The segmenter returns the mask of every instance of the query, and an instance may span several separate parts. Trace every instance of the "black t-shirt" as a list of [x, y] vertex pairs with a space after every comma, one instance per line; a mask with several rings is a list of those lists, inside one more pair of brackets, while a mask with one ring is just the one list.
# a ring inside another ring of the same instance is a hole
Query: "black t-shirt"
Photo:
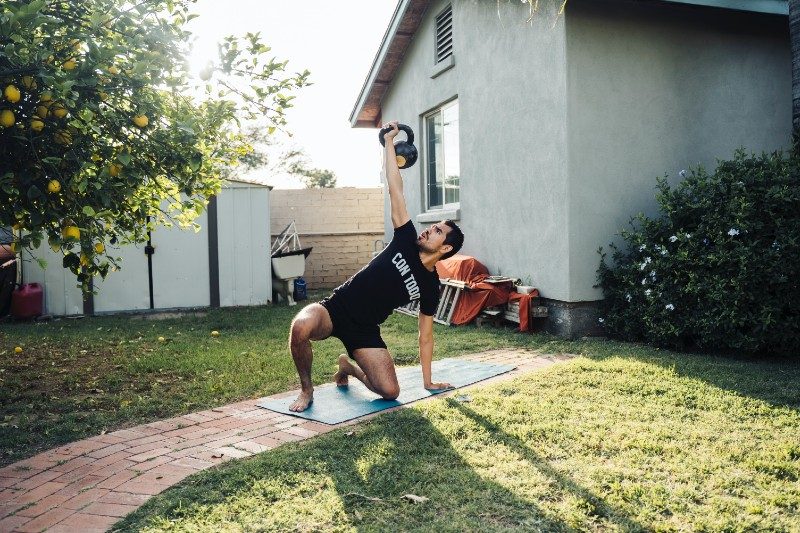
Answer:
[[334, 290], [334, 298], [348, 313], [354, 322], [371, 325], [383, 323], [395, 308], [419, 299], [421, 312], [426, 315], [434, 315], [439, 302], [440, 292], [439, 279], [436, 271], [431, 272], [421, 263], [414, 224], [409, 220], [405, 225], [395, 228], [393, 239], [385, 249], [352, 277]]

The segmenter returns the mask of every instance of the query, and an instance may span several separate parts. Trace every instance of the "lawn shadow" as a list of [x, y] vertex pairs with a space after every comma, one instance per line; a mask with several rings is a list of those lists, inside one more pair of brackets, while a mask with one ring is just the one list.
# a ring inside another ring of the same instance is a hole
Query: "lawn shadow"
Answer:
[[[545, 511], [534, 501], [521, 497], [502, 485], [479, 474], [453, 447], [450, 441], [419, 410], [402, 409], [377, 418], [351, 437], [351, 445], [336, 461], [342, 468], [336, 467], [330, 471], [351, 523], [359, 530], [411, 530], [478, 531], [520, 529], [532, 531], [576, 531], [572, 527]], [[362, 462], [365, 457], [374, 456], [376, 446], [387, 446], [396, 453], [386, 453], [380, 461], [365, 470]], [[402, 498], [405, 493], [430, 498], [422, 504], [415, 504]], [[382, 502], [370, 501], [368, 497], [380, 497]]]
[[775, 407], [786, 407], [800, 412], [800, 359], [769, 357], [760, 358], [737, 356], [713, 355], [698, 353], [683, 353], [668, 351], [657, 351], [650, 347], [644, 346], [632, 355], [629, 350], [624, 355], [613, 349], [594, 350], [585, 355], [590, 359], [600, 361], [615, 357], [621, 357], [659, 366], [666, 369], [671, 369], [680, 377], [698, 379], [724, 390], [766, 402]]
[[577, 483], [568, 476], [552, 467], [546, 459], [539, 455], [517, 437], [506, 432], [497, 424], [463, 404], [452, 398], [447, 398], [446, 401], [449, 406], [455, 409], [488, 431], [499, 442], [521, 456], [530, 464], [549, 478], [553, 480], [564, 490], [590, 504], [593, 516], [604, 519], [624, 531], [648, 531], [649, 529], [622, 513], [606, 502], [599, 496]]
[[[402, 409], [377, 417], [369, 422], [320, 436], [310, 441], [286, 445], [245, 460], [235, 461], [194, 476], [154, 498], [115, 526], [115, 530], [136, 531], [148, 525], [153, 517], [169, 520], [198, 517], [209, 532], [215, 528], [206, 518], [225, 508], [221, 514], [226, 524], [237, 523], [246, 530], [310, 530], [352, 528], [365, 531], [441, 530], [446, 531], [488, 531], [520, 529], [528, 531], [569, 532], [577, 530], [537, 504], [478, 474], [455, 450], [448, 439], [419, 410]], [[275, 509], [274, 513], [248, 518], [248, 511], [240, 505], [254, 497], [259, 499], [253, 509]], [[426, 497], [427, 501], [417, 504], [405, 498], [406, 493]], [[313, 516], [320, 508], [323, 520], [315, 522]]]

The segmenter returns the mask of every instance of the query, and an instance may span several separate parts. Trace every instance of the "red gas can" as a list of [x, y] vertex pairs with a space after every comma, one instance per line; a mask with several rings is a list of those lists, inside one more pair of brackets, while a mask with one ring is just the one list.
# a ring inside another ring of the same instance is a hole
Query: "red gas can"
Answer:
[[11, 314], [18, 319], [27, 319], [34, 318], [42, 314], [43, 306], [43, 289], [41, 285], [37, 283], [25, 284], [13, 292], [12, 297]]

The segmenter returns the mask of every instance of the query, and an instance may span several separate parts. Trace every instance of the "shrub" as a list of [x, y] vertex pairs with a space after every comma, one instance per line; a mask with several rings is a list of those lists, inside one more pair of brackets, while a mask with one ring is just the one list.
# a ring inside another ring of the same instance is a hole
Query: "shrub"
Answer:
[[743, 150], [738, 150], [731, 161], [721, 161], [712, 175], [700, 167], [680, 174], [686, 178], [672, 190], [664, 177], [658, 179], [656, 198], [662, 214], [653, 220], [640, 213], [631, 219], [631, 229], [620, 232], [626, 246], [611, 246], [613, 262], [608, 266], [602, 247], [598, 278], [605, 295], [601, 320], [609, 335], [678, 349], [735, 350], [751, 353], [790, 354], [800, 347], [800, 284], [797, 277], [800, 258], [800, 158], [795, 151], [786, 156], [782, 152], [747, 156]]

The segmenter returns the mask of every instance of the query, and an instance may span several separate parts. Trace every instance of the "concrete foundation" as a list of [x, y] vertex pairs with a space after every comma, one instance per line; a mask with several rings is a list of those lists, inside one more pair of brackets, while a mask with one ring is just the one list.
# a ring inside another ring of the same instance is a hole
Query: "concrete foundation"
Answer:
[[577, 302], [567, 302], [543, 298], [541, 305], [547, 306], [549, 316], [544, 325], [543, 331], [566, 338], [574, 339], [586, 336], [600, 336], [605, 335], [598, 322], [599, 314], [599, 301]]

